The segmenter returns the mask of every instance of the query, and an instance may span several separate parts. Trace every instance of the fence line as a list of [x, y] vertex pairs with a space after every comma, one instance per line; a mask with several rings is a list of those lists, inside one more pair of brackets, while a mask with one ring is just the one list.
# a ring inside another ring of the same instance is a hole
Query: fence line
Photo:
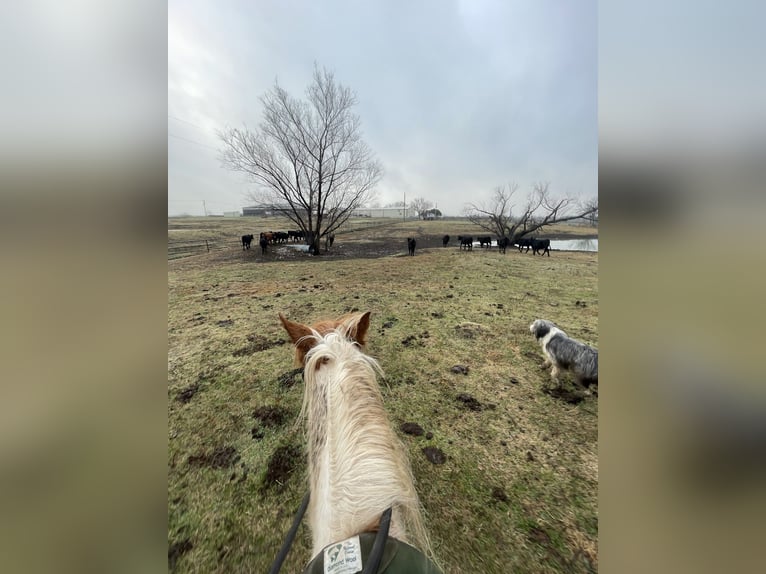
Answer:
[[180, 258], [203, 253], [209, 253], [212, 248], [216, 248], [216, 242], [212, 240], [204, 239], [198, 240], [188, 240], [168, 241], [168, 260]]

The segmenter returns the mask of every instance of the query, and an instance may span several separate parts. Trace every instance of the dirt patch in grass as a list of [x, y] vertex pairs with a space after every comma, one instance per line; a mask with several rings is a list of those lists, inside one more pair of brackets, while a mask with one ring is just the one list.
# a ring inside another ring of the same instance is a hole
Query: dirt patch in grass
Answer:
[[543, 392], [556, 399], [561, 400], [570, 404], [578, 404], [584, 401], [587, 395], [582, 391], [570, 389], [563, 387], [553, 387], [544, 389]]
[[249, 355], [267, 350], [274, 347], [286, 344], [286, 341], [282, 339], [268, 340], [258, 337], [253, 336], [248, 337], [249, 343], [243, 347], [236, 350], [231, 354], [237, 357]]
[[303, 368], [301, 367], [283, 373], [278, 377], [277, 381], [280, 386], [285, 389], [288, 389], [292, 387], [302, 379], [303, 375]]
[[464, 322], [454, 327], [456, 334], [463, 338], [472, 339], [487, 335], [488, 331], [484, 326], [478, 323], [470, 322]]
[[529, 530], [527, 534], [528, 539], [531, 541], [547, 547], [551, 544], [551, 539], [548, 533], [544, 530], [536, 526], [532, 526]]
[[389, 317], [381, 326], [380, 332], [381, 330], [381, 332], [385, 330], [386, 329], [391, 329], [397, 321], [398, 320], [394, 317]]
[[493, 487], [491, 495], [492, 495], [492, 499], [498, 501], [507, 503], [509, 501], [508, 497], [506, 493], [503, 488], [497, 487]]
[[462, 407], [468, 410], [474, 411], [491, 410], [495, 409], [497, 405], [490, 403], [482, 403], [468, 393], [460, 393], [456, 398]]
[[177, 396], [177, 400], [183, 404], [185, 404], [189, 402], [199, 390], [200, 386], [196, 383], [193, 383], [180, 391]]
[[196, 467], [208, 467], [216, 469], [229, 468], [235, 464], [240, 460], [240, 456], [234, 447], [228, 446], [217, 447], [210, 453], [206, 453], [191, 455], [188, 460], [188, 465]]
[[402, 340], [401, 343], [404, 347], [424, 347], [425, 345], [424, 340], [430, 338], [430, 335], [428, 331], [425, 331], [418, 335], [411, 335]]
[[295, 445], [285, 445], [276, 449], [269, 460], [266, 473], [261, 486], [261, 491], [264, 492], [271, 488], [275, 488], [279, 491], [283, 490], [289, 478], [302, 462], [303, 453], [301, 448]]
[[288, 410], [278, 406], [262, 406], [255, 409], [253, 413], [253, 417], [266, 427], [278, 427], [283, 425], [290, 415]]
[[444, 464], [447, 458], [445, 453], [441, 449], [431, 446], [423, 447], [422, 451], [428, 460], [432, 463], [438, 465]]
[[425, 432], [423, 428], [419, 424], [412, 422], [405, 422], [400, 427], [402, 431], [406, 434], [414, 436], [422, 436]]
[[175, 570], [178, 560], [185, 554], [193, 548], [192, 542], [187, 538], [184, 540], [172, 543], [168, 548], [168, 570]]

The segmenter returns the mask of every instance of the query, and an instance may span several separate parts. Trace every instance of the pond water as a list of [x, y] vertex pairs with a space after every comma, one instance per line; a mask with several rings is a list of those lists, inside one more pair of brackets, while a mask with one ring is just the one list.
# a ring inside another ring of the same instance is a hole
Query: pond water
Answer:
[[284, 244], [284, 246], [295, 249], [305, 252], [308, 252], [309, 247], [308, 245], [300, 244], [286, 243], [288, 244]]
[[[551, 240], [551, 250], [576, 251], [598, 252], [598, 238], [587, 238], [585, 239], [555, 240]], [[478, 242], [473, 242], [474, 247], [479, 248], [481, 244]], [[493, 248], [497, 246], [497, 242], [493, 239], [492, 244]], [[524, 252], [526, 253], [526, 248], [524, 248]], [[511, 249], [510, 245], [507, 249]], [[518, 249], [518, 247], [513, 248]]]
[[598, 252], [598, 238], [591, 238], [589, 239], [554, 240], [551, 240], [551, 249], [554, 250], [577, 251], [581, 251]]
[[[553, 240], [551, 240], [551, 250], [576, 251], [598, 252], [598, 238], [589, 238], [587, 239]], [[308, 251], [308, 245], [289, 243], [282, 246], [306, 252]], [[497, 248], [497, 243], [494, 239], [491, 246]], [[480, 246], [479, 242], [474, 242], [474, 247], [479, 248]]]

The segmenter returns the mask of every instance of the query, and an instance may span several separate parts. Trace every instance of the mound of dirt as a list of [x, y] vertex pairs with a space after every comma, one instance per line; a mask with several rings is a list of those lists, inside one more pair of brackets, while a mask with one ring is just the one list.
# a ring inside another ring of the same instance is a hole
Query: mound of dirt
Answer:
[[168, 569], [172, 571], [175, 569], [178, 559], [193, 548], [193, 545], [189, 538], [171, 544], [168, 549]]
[[527, 535], [529, 540], [537, 543], [547, 547], [551, 541], [550, 537], [546, 531], [536, 526], [532, 526]]
[[187, 462], [190, 466], [199, 467], [205, 466], [216, 469], [228, 468], [234, 465], [240, 458], [235, 448], [230, 446], [215, 447], [212, 453], [203, 453], [190, 456]]
[[444, 452], [440, 449], [436, 447], [429, 446], [423, 448], [422, 451], [428, 460], [432, 463], [438, 465], [444, 464], [447, 458]]
[[471, 339], [483, 336], [489, 333], [488, 329], [484, 325], [473, 322], [464, 322], [455, 326], [454, 328], [458, 336], [465, 338]]
[[492, 410], [497, 406], [491, 403], [484, 404], [479, 401], [474, 397], [467, 393], [461, 393], [455, 398], [465, 409], [473, 411]]
[[279, 491], [283, 490], [289, 477], [300, 464], [302, 456], [302, 452], [301, 448], [295, 445], [286, 445], [276, 449], [269, 460], [266, 473], [263, 479], [261, 487], [262, 492], [274, 487]]
[[400, 427], [403, 433], [415, 436], [422, 436], [425, 432], [423, 428], [419, 424], [412, 422], [405, 422]]
[[509, 500], [507, 495], [503, 489], [499, 487], [494, 487], [492, 490], [492, 498], [495, 500], [507, 503]]
[[289, 411], [283, 407], [275, 406], [262, 406], [256, 408], [253, 413], [253, 417], [266, 427], [277, 427], [283, 425], [290, 415]]
[[297, 383], [299, 378], [303, 379], [302, 378], [303, 372], [303, 368], [297, 368], [290, 371], [283, 373], [278, 377], [277, 381], [280, 386], [285, 389], [291, 388]]
[[188, 403], [194, 396], [198, 391], [200, 387], [196, 382], [180, 391], [176, 397], [178, 401], [184, 404]]
[[259, 337], [251, 336], [249, 338], [249, 343], [243, 347], [234, 351], [232, 354], [238, 357], [252, 354], [258, 352], [264, 351], [274, 347], [286, 344], [285, 339], [279, 339], [270, 341]]

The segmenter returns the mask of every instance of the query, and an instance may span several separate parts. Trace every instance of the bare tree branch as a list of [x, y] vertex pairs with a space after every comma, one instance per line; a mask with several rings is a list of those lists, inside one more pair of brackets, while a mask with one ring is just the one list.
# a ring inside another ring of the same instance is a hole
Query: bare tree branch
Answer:
[[424, 218], [424, 213], [432, 207], [433, 203], [429, 201], [422, 197], [418, 197], [413, 199], [410, 203], [410, 207], [417, 213], [419, 218]]
[[500, 186], [495, 189], [491, 199], [488, 203], [478, 204], [468, 204], [466, 211], [466, 215], [469, 220], [483, 229], [500, 237], [504, 236], [510, 228], [511, 222], [511, 207], [510, 203], [519, 187], [517, 183], [510, 183], [507, 188]]
[[522, 211], [515, 215], [513, 199], [520, 186], [514, 183], [496, 188], [489, 202], [481, 204], [468, 204], [465, 211], [467, 218], [475, 224], [499, 237], [507, 236], [514, 242], [547, 226], [573, 220], [587, 218], [598, 213], [598, 201], [594, 199], [578, 206], [571, 197], [558, 198], [551, 195], [548, 182], [537, 182], [528, 196]]
[[247, 174], [258, 186], [250, 199], [266, 201], [282, 208], [283, 213], [305, 233], [312, 252], [318, 255], [321, 238], [339, 228], [351, 215], [355, 209], [373, 198], [375, 186], [382, 176], [382, 168], [361, 136], [360, 118], [351, 111], [357, 100], [352, 91], [336, 82], [333, 73], [315, 66], [313, 81], [306, 90], [306, 101], [293, 98], [276, 83], [272, 89], [261, 97], [264, 118], [256, 131], [252, 132], [245, 127], [241, 129], [228, 129], [218, 134], [223, 144], [221, 160], [224, 167]]

